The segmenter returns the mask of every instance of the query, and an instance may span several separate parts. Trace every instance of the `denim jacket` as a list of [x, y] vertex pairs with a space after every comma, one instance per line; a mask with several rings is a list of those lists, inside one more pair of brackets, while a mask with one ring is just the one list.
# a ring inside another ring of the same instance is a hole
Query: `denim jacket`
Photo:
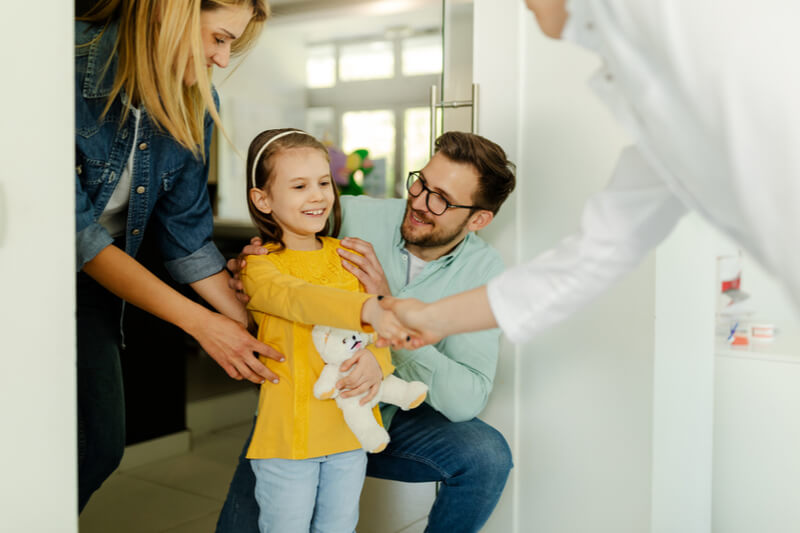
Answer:
[[[114, 100], [105, 116], [101, 117], [113, 85], [117, 59], [113, 56], [107, 70], [106, 65], [113, 51], [118, 27], [111, 23], [98, 40], [88, 46], [75, 46], [76, 140], [76, 242], [78, 271], [114, 240], [98, 220], [110, 198], [132, 150], [136, 143], [125, 234], [125, 252], [135, 257], [147, 225], [155, 232], [167, 269], [175, 280], [181, 283], [190, 283], [217, 273], [224, 267], [224, 259], [211, 240], [213, 219], [207, 188], [208, 162], [200, 160], [154, 123], [145, 110], [141, 111], [138, 134], [134, 140], [136, 117], [130, 112], [124, 123], [120, 123], [127, 96], [122, 93]], [[103, 28], [76, 21], [76, 45], [91, 42]], [[204, 154], [208, 155], [213, 124], [212, 118], [206, 113]], [[213, 90], [215, 105], [219, 107], [218, 95]]]

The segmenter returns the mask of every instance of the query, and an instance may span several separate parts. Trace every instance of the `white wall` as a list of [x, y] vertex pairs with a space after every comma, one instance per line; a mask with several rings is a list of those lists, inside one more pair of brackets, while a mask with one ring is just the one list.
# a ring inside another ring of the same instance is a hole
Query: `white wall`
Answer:
[[653, 445], [651, 498], [652, 504], [651, 533], [708, 533], [711, 525], [713, 411], [714, 407], [714, 316], [716, 277], [715, 246], [718, 238], [716, 232], [695, 214], [690, 214], [681, 221], [671, 235], [656, 251], [656, 319], [653, 397]]
[[219, 181], [218, 186], [218, 214], [220, 218], [249, 221], [245, 193], [245, 163], [248, 146], [257, 134], [267, 129], [287, 127], [305, 128], [306, 93], [305, 88], [305, 41], [302, 35], [286, 27], [272, 27], [269, 21], [257, 44], [237, 67], [232, 71], [215, 70], [214, 82], [221, 98], [221, 118], [235, 149], [221, 135], [218, 144]]
[[[473, 32], [473, 78], [480, 85], [478, 133], [497, 143], [505, 149], [510, 160], [520, 163], [518, 107], [523, 102], [516, 70], [520, 56], [519, 38], [520, 28], [513, 22], [516, 5], [510, 8], [511, 16], [506, 14], [510, 6], [477, 0], [474, 5]], [[500, 431], [510, 444], [515, 465], [499, 503], [483, 530], [489, 532], [521, 532], [519, 521], [519, 484], [525, 479], [523, 472], [524, 459], [519, 440], [519, 349], [503, 338], [493, 390], [486, 408], [479, 417]], [[495, 246], [502, 254], [506, 267], [519, 262], [518, 236], [521, 229], [519, 219], [521, 214], [520, 193], [524, 188], [518, 177], [517, 190], [504, 204], [491, 224], [480, 232], [481, 236]], [[518, 167], [518, 176], [523, 176], [524, 168]], [[515, 4], [504, 1], [500, 4]]]
[[[576, 316], [524, 346], [504, 346], [497, 385], [485, 418], [502, 429], [514, 442], [515, 469], [512, 482], [485, 531], [555, 533], [580, 532], [639, 533], [649, 530], [654, 309], [654, 261], [651, 257], [634, 273]], [[605, 185], [620, 149], [628, 140], [584, 82], [599, 64], [597, 58], [573, 46], [544, 39], [523, 3], [516, 0], [475, 0], [475, 80], [481, 84], [480, 133], [502, 144], [518, 166], [518, 187], [491, 230], [485, 233], [512, 264], [535, 256], [577, 228], [580, 211], [587, 196]], [[508, 416], [517, 411], [516, 427], [508, 432]]]
[[72, 88], [74, 81], [72, 2], [45, 0], [37, 2], [16, 2], [4, 8], [6, 45], [0, 49], [0, 61], [6, 75], [0, 87], [0, 99], [4, 104], [0, 141], [0, 350], [3, 364], [0, 373], [0, 418], [3, 427], [0, 448], [0, 530], [14, 532], [68, 532], [77, 531], [77, 509], [74, 288], [74, 113]]

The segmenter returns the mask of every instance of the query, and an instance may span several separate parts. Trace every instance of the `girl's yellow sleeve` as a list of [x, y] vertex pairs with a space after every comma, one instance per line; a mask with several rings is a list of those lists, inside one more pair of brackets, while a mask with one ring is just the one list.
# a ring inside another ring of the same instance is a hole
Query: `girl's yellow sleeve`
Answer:
[[364, 303], [373, 296], [369, 294], [313, 284], [299, 278], [280, 272], [267, 256], [247, 256], [246, 266], [241, 275], [245, 291], [251, 299], [246, 306], [253, 314], [256, 322], [260, 324], [263, 314], [274, 315], [290, 321], [311, 325], [322, 324], [343, 329], [371, 331], [371, 327], [361, 322], [361, 311]]

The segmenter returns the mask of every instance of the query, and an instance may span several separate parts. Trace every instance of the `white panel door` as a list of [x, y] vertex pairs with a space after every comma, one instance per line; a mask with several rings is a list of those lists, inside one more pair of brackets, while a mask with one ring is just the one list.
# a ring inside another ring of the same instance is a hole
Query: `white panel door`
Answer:
[[77, 502], [74, 290], [74, 107], [73, 3], [59, 0], [43, 0], [35, 2], [15, 2], [4, 6], [4, 46], [0, 48], [3, 78], [0, 88], [0, 99], [3, 103], [3, 118], [0, 124], [0, 355], [0, 419], [3, 427], [0, 442], [0, 530], [31, 533], [77, 531]]

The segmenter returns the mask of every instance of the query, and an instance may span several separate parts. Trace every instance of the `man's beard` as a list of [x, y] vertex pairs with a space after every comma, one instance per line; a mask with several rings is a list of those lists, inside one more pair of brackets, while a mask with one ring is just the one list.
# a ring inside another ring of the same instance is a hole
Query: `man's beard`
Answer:
[[[406, 243], [425, 248], [432, 248], [451, 244], [453, 245], [457, 244], [456, 240], [460, 235], [463, 229], [469, 221], [469, 217], [466, 217], [462, 224], [447, 232], [441, 228], [434, 225], [432, 230], [424, 235], [420, 236], [415, 236], [412, 231], [407, 230], [407, 223], [411, 209], [410, 203], [407, 204], [401, 228], [401, 234]], [[429, 222], [432, 215], [428, 213], [422, 214], [415, 211], [417, 217], [425, 222]]]

